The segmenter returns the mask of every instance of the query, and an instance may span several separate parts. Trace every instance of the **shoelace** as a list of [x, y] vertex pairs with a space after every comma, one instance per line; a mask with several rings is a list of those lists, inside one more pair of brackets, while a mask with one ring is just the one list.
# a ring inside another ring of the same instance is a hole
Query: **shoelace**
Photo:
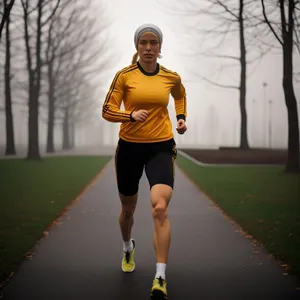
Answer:
[[[131, 252], [127, 251], [126, 253], [125, 251], [125, 258], [127, 263], [129, 263], [130, 258], [130, 254], [132, 251]], [[134, 242], [133, 245], [135, 245]], [[134, 247], [133, 248], [134, 250]]]
[[130, 259], [130, 252], [126, 252], [125, 255], [126, 262], [128, 263]]
[[164, 279], [163, 281], [162, 277], [159, 277], [158, 279], [160, 286], [164, 286], [163, 285]]

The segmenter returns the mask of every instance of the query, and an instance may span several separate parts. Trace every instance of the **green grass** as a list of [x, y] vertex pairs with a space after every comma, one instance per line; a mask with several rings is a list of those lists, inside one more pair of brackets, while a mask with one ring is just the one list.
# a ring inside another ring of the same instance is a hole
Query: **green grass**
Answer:
[[110, 159], [110, 157], [59, 157], [45, 158], [39, 162], [29, 162], [22, 159], [4, 160], [0, 160], [0, 188], [1, 192], [0, 211], [0, 282], [8, 276], [11, 272], [15, 271], [24, 258], [24, 254], [29, 251], [42, 236], [44, 231], [79, 194], [90, 181], [94, 178]]
[[197, 165], [180, 155], [178, 155], [177, 164], [229, 217], [240, 225], [244, 231], [251, 235], [257, 240], [272, 254], [277, 258], [282, 260], [291, 267], [290, 272], [300, 276], [300, 175], [290, 174], [284, 173], [284, 167], [277, 166], [259, 167], [250, 166], [246, 167], [202, 167]]

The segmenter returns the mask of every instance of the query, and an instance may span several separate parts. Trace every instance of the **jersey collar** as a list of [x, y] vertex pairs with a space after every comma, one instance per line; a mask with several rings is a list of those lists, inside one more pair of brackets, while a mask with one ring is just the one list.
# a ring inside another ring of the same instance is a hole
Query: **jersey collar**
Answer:
[[157, 74], [158, 74], [160, 68], [159, 63], [157, 63], [156, 70], [153, 72], [146, 72], [139, 63], [138, 61], [137, 64], [139, 69], [144, 75], [149, 76], [153, 76]]

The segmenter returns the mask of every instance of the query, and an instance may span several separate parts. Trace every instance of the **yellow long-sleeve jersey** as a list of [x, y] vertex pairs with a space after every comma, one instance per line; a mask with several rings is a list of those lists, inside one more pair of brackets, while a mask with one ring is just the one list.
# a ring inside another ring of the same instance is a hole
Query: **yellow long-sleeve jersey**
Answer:
[[[179, 75], [175, 72], [173, 72], [158, 64], [155, 73], [148, 73], [144, 71], [138, 62], [119, 71], [115, 76], [112, 82], [103, 105], [102, 116], [105, 120], [112, 122], [121, 122], [119, 137], [126, 141], [133, 142], [148, 143], [165, 141], [174, 137], [172, 126], [168, 111], [169, 98], [171, 94], [174, 99], [177, 120], [181, 119], [185, 120], [187, 115], [186, 104], [186, 92]], [[147, 110], [149, 114], [146, 122], [135, 122], [131, 116], [132, 112], [142, 109]], [[122, 100], [124, 105], [125, 110], [121, 110]]]

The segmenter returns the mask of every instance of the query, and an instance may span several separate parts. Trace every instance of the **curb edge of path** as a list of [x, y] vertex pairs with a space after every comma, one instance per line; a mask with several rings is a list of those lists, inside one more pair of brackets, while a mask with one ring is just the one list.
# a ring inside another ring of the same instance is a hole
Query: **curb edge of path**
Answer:
[[197, 165], [201, 166], [202, 167], [257, 167], [276, 166], [281, 166], [285, 164], [259, 164], [255, 163], [251, 164], [235, 163], [204, 163], [194, 158], [188, 154], [183, 151], [185, 150], [179, 150], [179, 149], [177, 150], [178, 154], [179, 154], [187, 159], [188, 159]]

